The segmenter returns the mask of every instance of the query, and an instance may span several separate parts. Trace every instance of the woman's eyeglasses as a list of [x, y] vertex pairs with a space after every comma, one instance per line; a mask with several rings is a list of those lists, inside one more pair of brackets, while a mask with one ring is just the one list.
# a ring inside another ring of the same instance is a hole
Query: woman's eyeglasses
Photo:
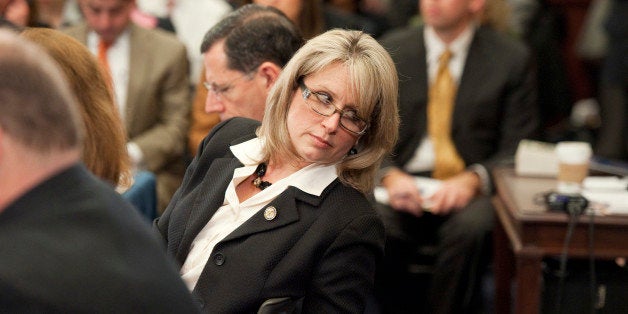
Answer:
[[[341, 110], [333, 104], [333, 100], [330, 95], [322, 92], [315, 92], [310, 90], [305, 84], [303, 78], [300, 78], [298, 82], [299, 85], [302, 90], [302, 95], [306, 104], [315, 112], [320, 115], [328, 117], [338, 112], [340, 115], [340, 126], [349, 132], [356, 135], [363, 135], [368, 127], [368, 123], [363, 119], [358, 116], [357, 111], [353, 108], [346, 108]], [[310, 96], [315, 96], [311, 98]]]

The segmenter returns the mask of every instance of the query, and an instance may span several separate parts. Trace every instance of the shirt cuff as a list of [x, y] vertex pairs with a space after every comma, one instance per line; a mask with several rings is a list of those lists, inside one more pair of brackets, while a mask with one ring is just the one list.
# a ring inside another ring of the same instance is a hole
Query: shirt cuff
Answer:
[[126, 146], [127, 146], [127, 151], [131, 160], [134, 169], [144, 169], [143, 162], [143, 153], [137, 144], [133, 142], [128, 142]]
[[382, 184], [382, 180], [388, 175], [389, 171], [396, 168], [395, 166], [388, 166], [386, 167], [380, 168], [376, 173], [375, 185], [380, 185]]
[[480, 193], [484, 195], [490, 195], [492, 192], [492, 185], [488, 171], [483, 165], [479, 164], [471, 164], [467, 169], [477, 174], [480, 180]]

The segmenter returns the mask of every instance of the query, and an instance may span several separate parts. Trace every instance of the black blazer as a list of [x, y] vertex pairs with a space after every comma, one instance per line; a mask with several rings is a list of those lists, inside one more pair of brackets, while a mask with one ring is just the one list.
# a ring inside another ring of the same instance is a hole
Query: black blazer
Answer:
[[189, 292], [180, 278], [175, 265], [163, 252], [163, 245], [142, 217], [109, 186], [95, 178], [83, 166], [75, 165], [63, 171], [35, 187], [6, 208], [0, 215], [0, 312], [5, 313], [195, 313], [199, 311]]
[[[495, 163], [513, 155], [520, 140], [526, 138], [535, 138], [538, 134], [539, 122], [535, 73], [530, 53], [524, 45], [485, 27], [480, 27], [476, 32], [470, 46], [456, 96], [452, 124], [452, 138], [459, 153], [467, 165], [479, 163], [490, 169]], [[399, 106], [401, 122], [398, 141], [392, 159], [387, 161], [386, 166], [394, 165], [400, 168], [410, 160], [427, 130], [428, 81], [425, 45], [422, 26], [414, 26], [386, 34], [380, 41], [383, 46], [387, 48], [397, 67], [399, 75]]]
[[[194, 290], [195, 295], [206, 313], [254, 313], [266, 299], [288, 297], [302, 300], [302, 310], [306, 313], [359, 313], [364, 311], [366, 297], [372, 290], [376, 263], [383, 256], [384, 232], [383, 225], [367, 199], [358, 191], [335, 180], [325, 189], [320, 197], [308, 194], [291, 186], [265, 207], [275, 207], [277, 211], [276, 219], [266, 220], [261, 210], [215, 246]], [[235, 169], [242, 166], [230, 151], [229, 146], [253, 138], [259, 122], [242, 118], [235, 118], [217, 125], [201, 144], [197, 156], [187, 170], [183, 184], [162, 216], [154, 223], [167, 243], [168, 251], [182, 265], [190, 250], [190, 244], [222, 204], [227, 186]]]

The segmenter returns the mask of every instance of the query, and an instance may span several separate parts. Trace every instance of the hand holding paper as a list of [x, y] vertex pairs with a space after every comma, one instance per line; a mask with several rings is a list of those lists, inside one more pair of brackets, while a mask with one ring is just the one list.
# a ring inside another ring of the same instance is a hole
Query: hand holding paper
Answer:
[[[412, 187], [413, 190], [418, 191], [418, 194], [421, 200], [420, 210], [425, 211], [429, 211], [431, 207], [430, 197], [437, 191], [442, 181], [425, 177], [411, 177], [413, 182]], [[374, 189], [374, 194], [376, 201], [383, 204], [390, 205], [390, 198], [388, 192], [384, 187], [379, 186]]]

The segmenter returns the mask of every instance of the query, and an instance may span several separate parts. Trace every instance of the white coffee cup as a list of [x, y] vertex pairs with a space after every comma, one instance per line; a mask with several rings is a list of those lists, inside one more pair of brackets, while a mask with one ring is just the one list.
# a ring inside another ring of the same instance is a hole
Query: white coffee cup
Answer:
[[558, 162], [558, 173], [557, 178], [558, 182], [557, 189], [558, 193], [573, 194], [581, 193], [582, 188], [582, 182], [588, 175], [590, 161], [592, 154], [592, 149], [590, 144], [586, 142], [565, 141], [567, 142], [559, 142], [556, 146], [555, 150]]

